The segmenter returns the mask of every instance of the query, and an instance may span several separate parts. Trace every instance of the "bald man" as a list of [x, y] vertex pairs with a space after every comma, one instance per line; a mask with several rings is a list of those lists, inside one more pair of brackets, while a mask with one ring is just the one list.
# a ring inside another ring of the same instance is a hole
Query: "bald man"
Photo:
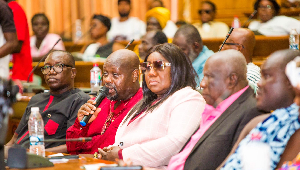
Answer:
[[255, 37], [254, 33], [250, 30], [245, 28], [235, 28], [232, 33], [224, 45], [221, 51], [229, 49], [234, 49], [239, 51], [244, 55], [247, 62], [247, 78], [249, 82], [249, 85], [254, 89], [255, 93], [257, 89], [257, 84], [259, 81], [261, 77], [260, 71], [260, 67], [252, 63], [252, 58], [255, 45]]
[[249, 87], [246, 76], [246, 62], [245, 58], [241, 52], [234, 50], [226, 50], [212, 55], [206, 62], [204, 68], [204, 77], [200, 84], [203, 89], [202, 94], [207, 103], [200, 122], [200, 127], [194, 134], [180, 153], [172, 157], [169, 163], [168, 169], [173, 169], [180, 170], [185, 169], [189, 170], [200, 169], [216, 169], [227, 156], [237, 139], [241, 131], [248, 122], [254, 117], [263, 113], [256, 109], [255, 104], [256, 102], [252, 88]]
[[[53, 50], [47, 57], [42, 68], [41, 68], [46, 83], [50, 88], [49, 92], [40, 93], [32, 97], [28, 104], [16, 131], [12, 138], [7, 145], [8, 146], [15, 144], [20, 144], [20, 145], [29, 140], [28, 129], [28, 118], [31, 112], [31, 107], [39, 107], [39, 109], [43, 119], [45, 128], [44, 133], [44, 139], [65, 139], [67, 129], [74, 124], [80, 106], [87, 102], [90, 97], [79, 89], [74, 88], [74, 81], [76, 74], [75, 61], [72, 55], [65, 51]], [[67, 148], [64, 142], [49, 142], [44, 144], [47, 151], [58, 152], [66, 152]], [[26, 147], [30, 147], [28, 143]]]
[[[107, 96], [100, 104], [97, 109], [94, 105], [96, 101], [90, 100], [79, 109], [74, 125], [69, 128], [67, 132], [67, 138], [92, 137], [92, 141], [83, 143], [81, 142], [67, 142], [68, 153], [73, 154], [92, 154], [98, 151], [98, 148], [102, 148], [114, 144], [115, 135], [119, 125], [123, 119], [131, 109], [142, 97], [142, 90], [139, 85], [139, 58], [133, 51], [122, 49], [111, 54], [106, 60], [103, 66], [103, 85], [109, 88], [109, 92]], [[84, 116], [84, 115], [93, 114], [87, 125], [83, 127], [79, 123]]]

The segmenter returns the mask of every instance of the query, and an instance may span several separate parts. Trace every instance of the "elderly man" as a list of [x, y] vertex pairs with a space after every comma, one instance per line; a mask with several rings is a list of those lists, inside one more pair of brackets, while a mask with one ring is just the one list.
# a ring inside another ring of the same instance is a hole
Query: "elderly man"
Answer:
[[[50, 89], [49, 92], [41, 93], [34, 96], [32, 98], [28, 104], [18, 127], [16, 130], [14, 135], [7, 145], [8, 146], [15, 144], [21, 144], [29, 140], [28, 129], [28, 118], [31, 112], [31, 107], [38, 107], [43, 118], [45, 128], [44, 133], [45, 139], [65, 139], [67, 128], [74, 124], [75, 119], [80, 106], [87, 102], [90, 97], [79, 89], [74, 88], [74, 79], [76, 75], [75, 61], [72, 55], [65, 51], [52, 51], [46, 59], [42, 71], [46, 82]], [[67, 148], [64, 142], [53, 142], [51, 143], [45, 143], [45, 148], [49, 151], [66, 152]]]
[[200, 16], [201, 19], [201, 23], [196, 23], [193, 25], [197, 28], [203, 39], [210, 38], [225, 38], [225, 37], [229, 30], [229, 28], [226, 24], [222, 22], [214, 21], [216, 12], [216, 6], [213, 2], [209, 1], [202, 1], [202, 6], [200, 10], [198, 12]]
[[255, 36], [253, 32], [251, 30], [243, 28], [238, 28], [234, 29], [230, 36], [227, 40], [222, 49], [222, 50], [233, 49], [240, 51], [245, 57], [246, 58], [247, 66], [247, 78], [249, 82], [249, 85], [254, 89], [255, 93], [257, 89], [257, 84], [259, 81], [261, 76], [260, 73], [260, 68], [254, 64], [252, 62], [252, 58], [255, 45]]
[[[227, 159], [224, 169], [241, 169], [243, 160], [241, 160], [242, 149], [246, 147], [250, 142], [254, 140], [258, 143], [263, 143], [270, 147], [270, 151], [267, 158], [270, 163], [269, 169], [275, 169], [279, 168], [277, 164], [278, 164], [281, 158], [283, 158], [281, 164], [291, 156], [281, 153], [293, 150], [290, 154], [295, 157], [299, 150], [292, 147], [298, 148], [299, 142], [292, 141], [291, 146], [287, 147], [290, 137], [300, 128], [299, 117], [299, 106], [294, 102], [295, 92], [286, 75], [285, 70], [287, 63], [295, 58], [295, 57], [300, 56], [300, 52], [292, 50], [282, 50], [271, 54], [262, 67], [262, 78], [258, 85], [259, 88], [257, 94], [257, 107], [266, 111], [275, 110], [272, 114], [260, 116], [252, 120], [243, 130], [237, 142], [231, 152], [232, 155]], [[285, 151], [286, 148], [290, 150]]]
[[207, 103], [200, 122], [200, 128], [194, 134], [180, 153], [172, 157], [169, 164], [168, 169], [177, 169], [175, 170], [186, 169], [190, 170], [197, 169], [216, 169], [219, 164], [224, 160], [230, 151], [233, 145], [236, 141], [241, 131], [248, 122], [254, 117], [261, 114], [255, 107], [255, 103], [256, 101], [252, 90], [248, 85], [246, 77], [246, 61], [242, 53], [235, 50], [227, 50], [215, 54], [208, 59], [204, 68], [204, 77], [200, 85], [203, 89], [202, 94]]
[[144, 60], [149, 50], [154, 46], [160, 44], [167, 43], [168, 41], [168, 40], [165, 34], [161, 31], [149, 31], [143, 36], [141, 40], [141, 44], [139, 46], [139, 55], [142, 60]]
[[[115, 135], [119, 125], [130, 110], [143, 96], [138, 80], [139, 76], [139, 59], [135, 53], [129, 50], [122, 49], [111, 54], [107, 59], [103, 66], [103, 85], [109, 88], [109, 94], [101, 103], [97, 109], [94, 105], [96, 101], [90, 100], [79, 109], [77, 118], [73, 126], [70, 127], [67, 132], [67, 138], [89, 137], [93, 137], [92, 141], [84, 143], [80, 142], [67, 142], [68, 152], [72, 154], [86, 153], [90, 154], [98, 151], [98, 148], [102, 148], [114, 143]], [[93, 115], [85, 127], [81, 126], [79, 122], [83, 119], [83, 115], [93, 114]]]
[[192, 62], [193, 66], [197, 73], [199, 77], [199, 82], [202, 80], [203, 76], [203, 71], [204, 65], [206, 61], [214, 52], [208, 49], [203, 43], [200, 35], [196, 28], [193, 25], [187, 24], [179, 28], [176, 33], [173, 40], [173, 44], [174, 44], [181, 48], [185, 54], [189, 57]]
[[140, 39], [141, 36], [145, 34], [146, 30], [146, 26], [144, 22], [140, 20], [136, 17], [129, 17], [130, 12], [131, 8], [131, 0], [118, 0], [118, 10], [120, 17], [116, 17], [111, 19], [111, 28], [107, 35], [110, 41], [115, 40], [126, 40], [130, 41], [132, 39]]

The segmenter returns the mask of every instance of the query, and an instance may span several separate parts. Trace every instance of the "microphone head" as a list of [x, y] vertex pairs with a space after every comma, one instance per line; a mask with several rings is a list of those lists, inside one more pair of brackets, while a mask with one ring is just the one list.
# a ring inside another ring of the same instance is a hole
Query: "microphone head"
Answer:
[[105, 95], [106, 96], [107, 96], [109, 92], [109, 88], [105, 87], [107, 86], [102, 86], [99, 91], [99, 93], [101, 93]]

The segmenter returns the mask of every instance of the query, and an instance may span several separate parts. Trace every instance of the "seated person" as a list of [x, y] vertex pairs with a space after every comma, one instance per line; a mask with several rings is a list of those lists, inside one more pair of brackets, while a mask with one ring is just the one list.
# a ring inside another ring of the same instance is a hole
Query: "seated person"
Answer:
[[146, 29], [144, 28], [146, 27], [144, 22], [138, 18], [136, 17], [131, 17], [129, 16], [131, 9], [131, 0], [118, 0], [118, 12], [120, 17], [118, 17], [112, 18], [111, 23], [111, 28], [107, 35], [109, 40], [111, 41], [118, 40], [125, 40], [130, 41], [133, 39], [138, 40], [142, 37], [141, 36], [145, 34]]
[[146, 12], [146, 32], [156, 30], [160, 30], [164, 32], [168, 38], [173, 38], [174, 35], [177, 30], [177, 26], [172, 22], [172, 24], [168, 21], [170, 21], [170, 12], [167, 8], [161, 7], [156, 7]]
[[109, 42], [107, 38], [107, 33], [110, 29], [111, 25], [111, 22], [109, 18], [105, 16], [101, 15], [95, 15], [92, 17], [91, 24], [90, 35], [92, 39], [94, 42], [86, 47], [84, 47], [84, 52], [82, 57], [83, 61], [94, 61], [96, 56], [97, 54], [98, 56], [103, 58], [107, 58], [111, 53], [120, 49], [124, 49], [126, 47], [118, 43], [110, 42]]
[[289, 34], [292, 29], [296, 29], [296, 30], [299, 34], [300, 30], [300, 22], [296, 19], [290, 17], [284, 16], [276, 16], [279, 14], [280, 8], [280, 7], [276, 1], [277, 0], [257, 0], [254, 5], [254, 9], [258, 11], [258, 15], [259, 21], [253, 21], [249, 24], [248, 28], [253, 31], [257, 34], [260, 34], [268, 36], [278, 36], [289, 35]]
[[255, 45], [255, 36], [253, 32], [251, 30], [243, 28], [235, 28], [232, 32], [230, 36], [227, 40], [222, 49], [222, 50], [233, 49], [240, 51], [245, 57], [247, 64], [247, 77], [249, 84], [254, 90], [255, 94], [256, 93], [257, 87], [257, 83], [259, 82], [260, 78], [260, 67], [252, 63], [252, 58]]
[[[67, 142], [68, 153], [73, 154], [78, 154], [82, 153], [87, 154], [92, 154], [98, 151], [98, 148], [106, 147], [113, 144], [115, 140], [115, 135], [119, 125], [123, 119], [131, 109], [142, 97], [142, 90], [139, 85], [138, 79], [139, 75], [139, 60], [136, 54], [129, 50], [122, 49], [111, 54], [106, 60], [103, 66], [103, 85], [110, 89], [108, 95], [101, 103], [97, 109], [93, 104], [95, 104], [94, 100], [90, 100], [79, 109], [76, 121], [67, 131], [67, 138], [92, 137], [92, 141], [86, 142]], [[93, 114], [93, 115], [86, 126], [81, 126], [79, 122], [82, 120], [83, 116], [89, 114]]]
[[173, 39], [173, 44], [174, 44], [181, 48], [182, 51], [189, 57], [192, 62], [192, 64], [197, 73], [199, 78], [199, 82], [196, 82], [199, 84], [203, 77], [203, 71], [204, 65], [206, 61], [210, 56], [214, 54], [214, 52], [213, 51], [208, 49], [203, 43], [200, 35], [198, 31], [193, 25], [187, 24], [182, 26], [177, 30], [177, 31]]
[[98, 150], [100, 159], [113, 160], [116, 158], [126, 160], [130, 159], [134, 165], [140, 165], [155, 168], [162, 168], [167, 165], [172, 155], [177, 154], [191, 135], [199, 125], [202, 113], [204, 109], [205, 101], [199, 92], [195, 91], [196, 85], [195, 78], [196, 74], [189, 59], [185, 55], [176, 45], [165, 43], [154, 47], [141, 65], [143, 76], [143, 99], [136, 104], [121, 123], [116, 134], [114, 146]]
[[[44, 123], [45, 128], [44, 133], [44, 139], [65, 139], [67, 128], [74, 124], [79, 108], [85, 103], [87, 102], [90, 97], [80, 90], [74, 87], [74, 79], [76, 75], [75, 61], [72, 55], [65, 51], [57, 51], [55, 50], [50, 53], [46, 59], [42, 71], [45, 80], [50, 89], [49, 92], [40, 93], [32, 97], [28, 104], [16, 131], [11, 140], [5, 146], [10, 146], [14, 144], [21, 144], [29, 140], [28, 129], [28, 118], [31, 112], [31, 107], [39, 107]], [[64, 142], [53, 142], [44, 144], [47, 151], [60, 152], [67, 152], [67, 148]], [[29, 148], [29, 145], [25, 146]]]
[[216, 12], [216, 6], [213, 2], [209, 1], [203, 1], [201, 2], [202, 6], [201, 8], [198, 12], [200, 16], [201, 20], [201, 22], [199, 23], [195, 23], [194, 25], [198, 30], [200, 34], [203, 39], [214, 38], [225, 38], [229, 30], [229, 29], [228, 25], [222, 22], [216, 21], [214, 21]]
[[200, 123], [200, 127], [193, 135], [180, 153], [172, 157], [169, 163], [168, 169], [173, 170], [173, 169], [180, 170], [185, 169], [189, 170], [194, 169], [216, 169], [219, 164], [225, 159], [245, 125], [254, 117], [263, 113], [255, 109], [255, 99], [252, 88], [248, 86], [248, 82], [246, 76], [246, 60], [242, 53], [235, 50], [227, 50], [216, 53], [209, 58], [206, 63], [204, 69], [204, 77], [200, 85], [203, 89], [202, 94], [207, 104], [206, 105]]
[[144, 60], [148, 53], [150, 49], [156, 45], [166, 43], [168, 42], [168, 40], [165, 34], [161, 31], [148, 31], [141, 39], [141, 43], [138, 47], [139, 57], [143, 60]]
[[[32, 28], [34, 34], [30, 39], [30, 43], [32, 60], [35, 61], [40, 61], [41, 58], [47, 53], [51, 50], [54, 45], [61, 38], [58, 34], [49, 33], [49, 21], [47, 17], [44, 13], [38, 13], [33, 16], [31, 20]], [[60, 50], [65, 50], [64, 44], [61, 40], [53, 49]]]
[[261, 143], [267, 144], [270, 149], [269, 155], [270, 161], [270, 169], [276, 169], [281, 156], [285, 149], [287, 143], [296, 130], [300, 128], [299, 115], [299, 106], [294, 103], [295, 93], [292, 86], [285, 73], [285, 68], [288, 62], [300, 55], [300, 51], [290, 50], [281, 50], [270, 55], [270, 56], [262, 66], [261, 73], [262, 75], [261, 80], [258, 84], [257, 101], [257, 107], [266, 111], [274, 110], [271, 114], [259, 116], [250, 121], [241, 133], [230, 154], [220, 167], [222, 169], [242, 169], [241, 150], [242, 148], [247, 146], [251, 142], [255, 140], [256, 144]]
[[281, 6], [284, 8], [293, 8], [291, 9], [295, 8], [299, 8], [300, 6], [300, 0], [282, 0], [281, 2]]

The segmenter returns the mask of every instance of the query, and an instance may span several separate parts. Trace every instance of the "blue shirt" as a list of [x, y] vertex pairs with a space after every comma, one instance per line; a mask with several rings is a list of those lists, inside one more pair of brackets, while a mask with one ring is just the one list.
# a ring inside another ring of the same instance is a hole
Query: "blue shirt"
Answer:
[[199, 82], [196, 82], [199, 84], [203, 78], [204, 77], [203, 72], [204, 66], [207, 59], [213, 54], [215, 53], [213, 51], [208, 49], [207, 46], [204, 45], [202, 50], [199, 54], [197, 58], [194, 60], [192, 64], [197, 73], [199, 77]]
[[229, 158], [226, 163], [222, 168], [224, 170], [231, 170], [242, 169], [241, 150], [242, 147], [246, 147], [248, 143], [256, 142], [263, 143], [267, 144], [270, 148], [270, 157], [271, 169], [275, 169], [280, 160], [281, 155], [285, 149], [286, 145], [290, 138], [295, 132], [296, 130], [300, 128], [300, 124], [298, 116], [299, 116], [299, 111], [298, 113], [299, 108], [296, 104], [292, 104], [292, 105], [288, 107], [275, 110], [270, 116], [260, 123], [253, 129], [250, 132], [239, 144], [239, 145], [235, 152]]

